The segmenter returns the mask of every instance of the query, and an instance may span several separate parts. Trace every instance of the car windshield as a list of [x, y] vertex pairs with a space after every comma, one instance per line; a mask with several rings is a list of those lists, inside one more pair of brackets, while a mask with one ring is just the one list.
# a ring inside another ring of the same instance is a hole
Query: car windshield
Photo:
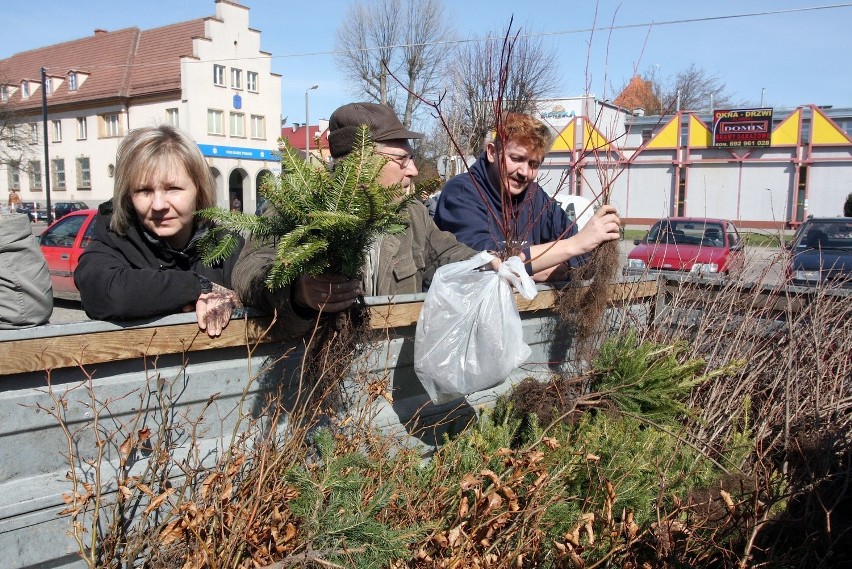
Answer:
[[647, 241], [651, 243], [668, 243], [673, 244], [696, 245], [707, 247], [724, 247], [724, 235], [722, 225], [718, 223], [709, 223], [701, 221], [673, 220], [663, 220], [654, 225], [648, 234]]
[[796, 247], [802, 249], [835, 249], [852, 251], [852, 221], [838, 220], [827, 220], [823, 221], [809, 221], [804, 225], [796, 242]]

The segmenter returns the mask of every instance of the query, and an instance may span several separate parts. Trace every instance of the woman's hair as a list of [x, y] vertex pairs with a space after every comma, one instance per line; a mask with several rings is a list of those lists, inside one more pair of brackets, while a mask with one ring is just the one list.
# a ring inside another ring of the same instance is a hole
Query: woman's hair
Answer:
[[172, 163], [178, 163], [186, 169], [187, 174], [197, 188], [196, 211], [215, 206], [215, 182], [206, 161], [195, 143], [188, 135], [170, 125], [162, 125], [155, 127], [145, 127], [133, 130], [124, 139], [117, 150], [113, 204], [113, 211], [110, 228], [122, 236], [131, 225], [136, 214], [131, 200], [132, 192], [150, 179], [158, 170], [170, 167]]
[[498, 148], [502, 147], [501, 142], [511, 140], [526, 147], [530, 151], [543, 156], [547, 154], [552, 143], [552, 136], [547, 125], [527, 114], [513, 113], [507, 113], [503, 117], [494, 141]]

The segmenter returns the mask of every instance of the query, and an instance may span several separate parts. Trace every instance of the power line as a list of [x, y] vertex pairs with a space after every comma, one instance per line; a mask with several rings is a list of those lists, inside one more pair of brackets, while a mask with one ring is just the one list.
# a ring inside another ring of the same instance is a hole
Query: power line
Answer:
[[[836, 4], [746, 13], [660, 21], [582, 28], [551, 32], [541, 32], [525, 34], [518, 34], [520, 38], [549, 37], [643, 28], [648, 28], [759, 17], [837, 9], [852, 7], [852, 2]], [[352, 49], [309, 52], [253, 57], [223, 58], [204, 60], [196, 59], [187, 62], [191, 63], [209, 63], [269, 59], [282, 59], [336, 55], [354, 51], [367, 52], [380, 50], [431, 45], [455, 45], [481, 42], [502, 41], [502, 37], [490, 35], [485, 37], [480, 37], [420, 43], [408, 43]], [[160, 62], [156, 63], [88, 66], [93, 69], [139, 67], [154, 67], [173, 64], [173, 62]]]
[[[745, 18], [832, 9], [852, 7], [852, 3], [838, 4], [819, 6], [728, 15], [662, 21], [575, 29], [562, 31], [521, 34], [517, 37], [529, 38], [568, 35], [604, 31], [654, 27], [693, 23]], [[317, 52], [308, 52], [271, 56], [275, 58], [286, 58], [331, 55], [335, 55], [352, 51], [368, 51], [429, 45], [449, 45], [493, 41], [502, 41], [502, 38], [493, 36], [482, 37], [423, 43], [403, 44], [346, 50], [337, 50]]]

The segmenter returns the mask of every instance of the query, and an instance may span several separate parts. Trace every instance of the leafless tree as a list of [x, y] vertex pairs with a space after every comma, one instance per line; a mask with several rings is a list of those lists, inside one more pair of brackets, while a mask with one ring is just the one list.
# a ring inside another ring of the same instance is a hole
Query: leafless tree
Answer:
[[13, 169], [17, 169], [19, 176], [24, 164], [33, 155], [33, 148], [30, 142], [30, 124], [23, 121], [22, 115], [14, 109], [9, 102], [0, 102], [0, 168], [5, 168], [9, 176]]
[[548, 46], [542, 38], [519, 34], [512, 31], [510, 23], [508, 32], [493, 34], [483, 41], [466, 43], [459, 48], [453, 68], [452, 107], [451, 115], [461, 127], [461, 137], [456, 140], [464, 144], [464, 152], [474, 154], [481, 150], [485, 136], [494, 125], [495, 114], [498, 108], [505, 112], [532, 112], [536, 100], [552, 95], [558, 89], [556, 51]]
[[659, 106], [645, 109], [647, 114], [665, 114], [675, 112], [678, 108], [678, 95], [680, 103], [679, 110], [696, 110], [709, 109], [711, 105], [715, 108], [722, 108], [730, 106], [739, 106], [743, 104], [727, 91], [726, 85], [722, 79], [706, 70], [692, 64], [688, 67], [679, 71], [672, 77], [662, 77], [657, 66], [651, 66], [642, 74], [642, 78], [651, 83], [654, 95]]
[[402, 118], [403, 125], [410, 127], [420, 101], [418, 97], [436, 97], [444, 75], [444, 69], [454, 33], [446, 16], [442, 0], [379, 0], [371, 2], [358, 2], [352, 5], [337, 32], [336, 47], [338, 65], [359, 93], [366, 95], [367, 99], [392, 106]]

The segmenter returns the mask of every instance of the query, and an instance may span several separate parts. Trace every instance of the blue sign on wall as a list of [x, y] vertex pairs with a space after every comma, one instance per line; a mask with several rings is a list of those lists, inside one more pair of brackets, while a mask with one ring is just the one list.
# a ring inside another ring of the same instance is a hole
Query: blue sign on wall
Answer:
[[233, 105], [234, 109], [241, 109], [242, 105], [242, 99], [240, 95], [236, 93], [233, 97]]
[[262, 149], [237, 147], [203, 144], [198, 144], [198, 146], [204, 156], [224, 158], [228, 158], [252, 160], [276, 160], [278, 159], [274, 151]]

